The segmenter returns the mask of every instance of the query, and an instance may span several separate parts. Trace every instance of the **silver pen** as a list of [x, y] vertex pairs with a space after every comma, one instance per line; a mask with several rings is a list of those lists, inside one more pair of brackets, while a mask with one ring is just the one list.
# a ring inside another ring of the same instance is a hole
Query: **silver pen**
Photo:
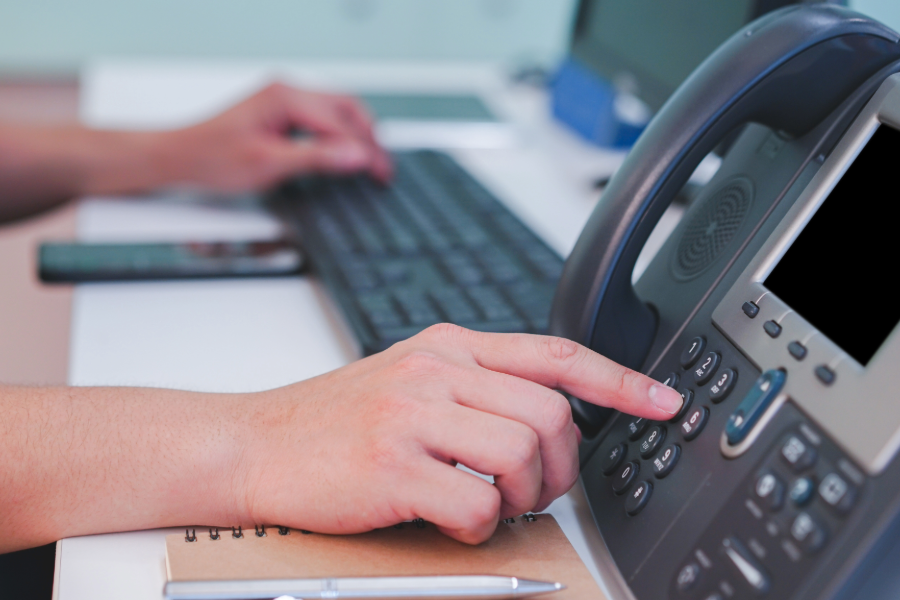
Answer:
[[168, 582], [165, 586], [164, 595], [166, 600], [268, 600], [285, 597], [301, 600], [335, 599], [394, 598], [407, 600], [439, 598], [446, 600], [458, 599], [473, 600], [481, 599], [520, 598], [562, 590], [566, 587], [560, 583], [529, 580], [512, 577], [476, 575], [468, 576], [355, 577], [347, 578], [253, 580], [205, 581], [182, 581]]

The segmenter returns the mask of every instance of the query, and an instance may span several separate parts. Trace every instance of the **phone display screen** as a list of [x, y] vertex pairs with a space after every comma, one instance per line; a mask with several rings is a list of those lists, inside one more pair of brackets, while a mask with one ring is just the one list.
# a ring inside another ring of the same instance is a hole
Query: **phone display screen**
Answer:
[[897, 164], [900, 157], [900, 132], [882, 124], [877, 130], [827, 198], [765, 281], [764, 285], [864, 367], [870, 360], [900, 320], [900, 302], [894, 288], [900, 253], [896, 205], [898, 193]]

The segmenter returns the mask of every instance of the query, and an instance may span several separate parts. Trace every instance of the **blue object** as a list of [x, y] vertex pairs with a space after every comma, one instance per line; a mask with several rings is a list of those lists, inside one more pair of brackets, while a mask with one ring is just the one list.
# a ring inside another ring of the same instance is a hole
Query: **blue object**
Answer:
[[785, 372], [780, 370], [769, 370], [762, 374], [748, 392], [735, 411], [729, 418], [725, 431], [729, 445], [735, 445], [744, 440], [750, 431], [781, 390], [786, 378]]
[[[649, 110], [646, 117], [640, 116], [634, 123], [632, 119], [626, 120], [617, 107], [617, 99], [620, 95], [613, 85], [570, 56], [562, 63], [551, 84], [552, 112], [555, 118], [567, 125], [585, 139], [599, 146], [622, 148], [630, 148], [640, 135], [649, 120]], [[636, 98], [632, 102], [639, 102]]]

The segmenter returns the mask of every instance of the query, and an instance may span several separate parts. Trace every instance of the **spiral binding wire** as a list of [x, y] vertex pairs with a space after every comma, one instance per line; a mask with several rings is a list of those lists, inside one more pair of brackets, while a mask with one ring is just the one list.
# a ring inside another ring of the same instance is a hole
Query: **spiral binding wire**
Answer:
[[[185, 529], [185, 541], [190, 543], [198, 541], [196, 533], [196, 529], [190, 528]], [[427, 527], [427, 522], [421, 518], [417, 518], [408, 523], [419, 529], [423, 529]], [[266, 525], [255, 525], [255, 533], [257, 537], [267, 537]], [[241, 540], [244, 536], [241, 526], [232, 527], [232, 538]], [[210, 540], [216, 541], [221, 539], [219, 528], [209, 528]], [[522, 519], [527, 522], [534, 522], [538, 518], [532, 513], [521, 514]], [[290, 535], [290, 528], [282, 526], [276, 526], [280, 536], [285, 536]], [[509, 524], [515, 523], [515, 518], [510, 517], [502, 520], [504, 523]], [[392, 526], [397, 529], [403, 529], [406, 523], [401, 522]], [[310, 530], [300, 530], [300, 532], [305, 535], [313, 534]]]

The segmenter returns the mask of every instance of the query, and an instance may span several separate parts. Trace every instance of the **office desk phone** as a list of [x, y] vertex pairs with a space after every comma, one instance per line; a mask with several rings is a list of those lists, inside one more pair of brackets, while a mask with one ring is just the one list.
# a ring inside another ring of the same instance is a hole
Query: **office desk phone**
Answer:
[[[894, 291], [900, 248], [897, 243], [897, 177], [900, 172], [900, 45], [896, 32], [839, 6], [809, 5], [782, 9], [753, 22], [728, 40], [688, 78], [657, 114], [607, 188], [563, 270], [550, 319], [550, 333], [569, 337], [682, 392], [683, 410], [668, 422], [648, 422], [571, 399], [573, 411], [586, 436], [581, 448], [583, 485], [613, 568], [607, 570], [613, 598], [709, 600], [900, 597], [900, 461], [900, 400], [897, 383], [900, 372], [900, 303]], [[630, 282], [635, 259], [657, 220], [704, 155], [739, 127], [741, 133], [725, 155], [721, 167], [637, 283]]]

